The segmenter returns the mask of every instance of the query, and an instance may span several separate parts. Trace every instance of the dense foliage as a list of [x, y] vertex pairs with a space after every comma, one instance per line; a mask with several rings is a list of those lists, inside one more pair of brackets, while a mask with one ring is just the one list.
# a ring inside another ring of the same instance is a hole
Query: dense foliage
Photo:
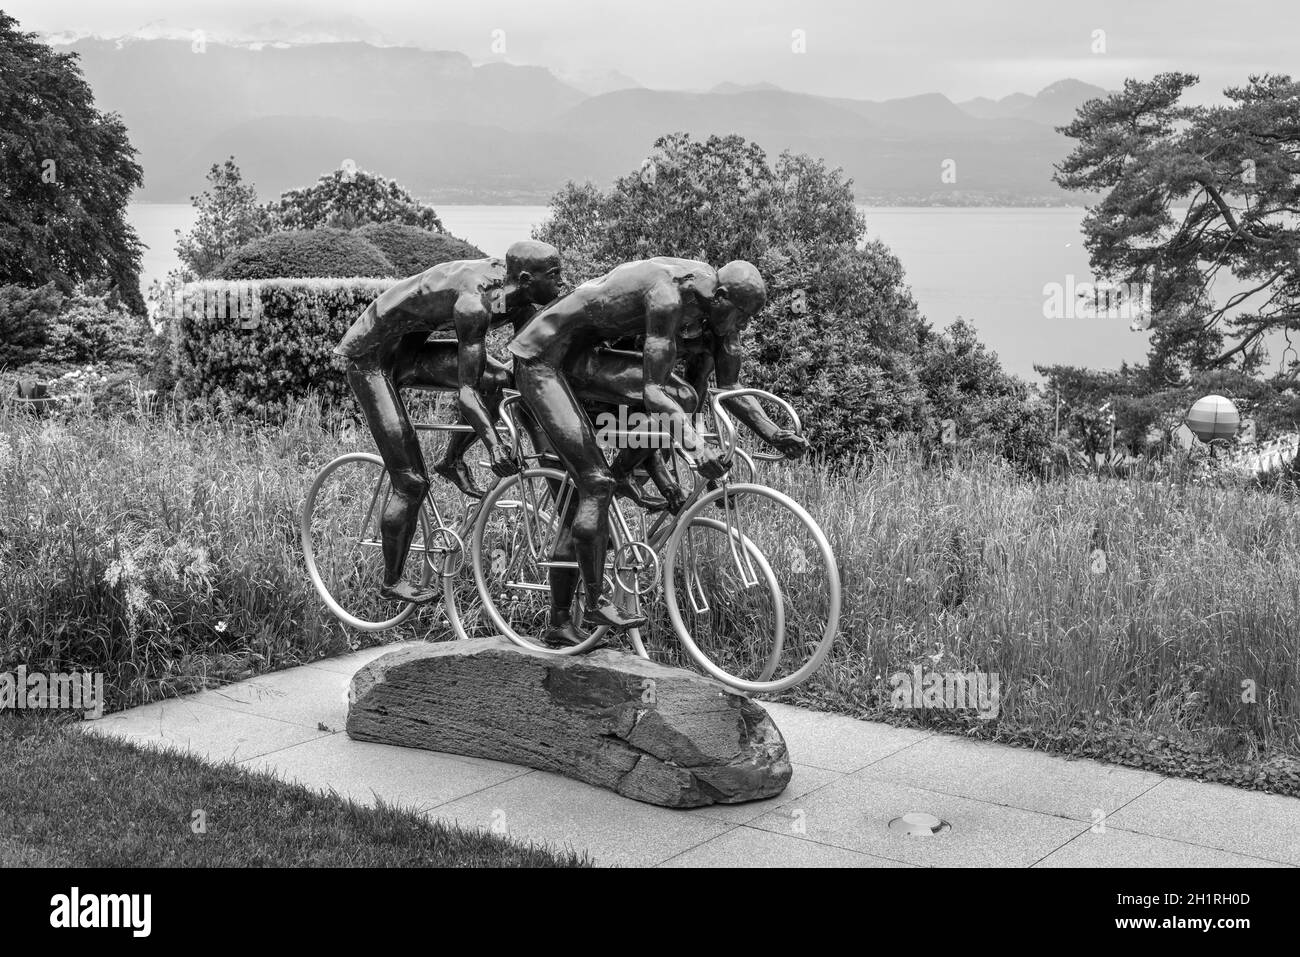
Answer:
[[[1227, 105], [1191, 106], [1181, 102], [1183, 95], [1199, 78], [1185, 73], [1164, 73], [1147, 82], [1128, 80], [1122, 92], [1086, 103], [1063, 133], [1079, 142], [1058, 170], [1055, 181], [1067, 189], [1105, 193], [1100, 203], [1090, 209], [1083, 223], [1093, 271], [1111, 281], [1149, 286], [1152, 311], [1149, 371], [1153, 378], [1172, 385], [1188, 370], [1233, 367], [1253, 373], [1266, 358], [1266, 337], [1300, 323], [1300, 97], [1300, 83], [1286, 76], [1252, 76], [1245, 86], [1226, 90]], [[1214, 296], [1213, 281], [1231, 275], [1242, 291]], [[1287, 373], [1293, 381], [1300, 371], [1293, 352]]]
[[394, 180], [354, 168], [346, 168], [323, 175], [312, 186], [288, 191], [266, 207], [275, 228], [292, 230], [328, 227], [352, 229], [372, 223], [395, 222], [437, 232], [442, 232], [442, 224], [433, 208], [419, 202]]
[[269, 227], [270, 217], [264, 208], [258, 205], [255, 187], [242, 181], [242, 175], [232, 156], [221, 164], [213, 164], [206, 176], [211, 186], [200, 195], [191, 197], [191, 202], [198, 213], [196, 223], [189, 233], [179, 237], [176, 252], [186, 269], [196, 278], [208, 278], [231, 253], [266, 233]]
[[149, 357], [152, 333], [143, 317], [110, 305], [104, 297], [79, 293], [67, 298], [52, 323], [48, 342], [40, 361], [63, 365], [105, 364], [111, 365], [140, 364]]
[[[950, 453], [976, 448], [999, 453], [1023, 473], [1041, 473], [1050, 463], [1053, 450], [1050, 409], [1026, 383], [1003, 370], [996, 355], [978, 341], [974, 327], [959, 319], [941, 334], [926, 338], [919, 361], [919, 375], [926, 387], [928, 420], [923, 435]], [[945, 431], [951, 440], [945, 446]]]
[[119, 298], [137, 313], [145, 310], [139, 287], [141, 244], [125, 218], [131, 192], [142, 183], [142, 172], [121, 119], [95, 109], [92, 91], [82, 76], [75, 54], [59, 53], [33, 35], [19, 32], [17, 21], [0, 10], [0, 177], [0, 284], [40, 286], [53, 281], [66, 293], [77, 283], [102, 278], [112, 283]]
[[176, 377], [183, 396], [228, 411], [258, 415], [275, 414], [289, 400], [314, 391], [327, 398], [350, 401], [351, 393], [331, 353], [350, 324], [391, 281], [355, 279], [334, 281], [307, 280], [258, 282], [253, 288], [258, 316], [255, 328], [242, 328], [242, 320], [227, 307], [219, 309], [209, 306], [220, 297], [244, 292], [243, 285], [218, 282], [195, 283], [186, 287], [186, 309], [174, 320]]
[[1179, 427], [1192, 404], [1203, 396], [1214, 394], [1230, 397], [1243, 417], [1253, 422], [1254, 440], [1263, 441], [1300, 428], [1300, 396], [1285, 381], [1261, 379], [1234, 369], [1196, 371], [1173, 385], [1153, 376], [1146, 366], [1125, 364], [1118, 370], [1093, 370], [1063, 365], [1035, 367], [1046, 379], [1046, 392], [1053, 403], [1059, 398], [1061, 427], [1068, 438], [1088, 456], [1108, 448], [1113, 419], [1116, 449], [1136, 455], [1163, 451], [1168, 445], [1171, 432]]
[[235, 251], [211, 272], [214, 279], [237, 280], [283, 278], [390, 277], [397, 275], [395, 267], [377, 247], [359, 234], [336, 229], [322, 228], [271, 233]]
[[63, 301], [63, 295], [54, 283], [50, 283], [34, 288], [17, 285], [0, 285], [0, 368], [22, 366], [40, 359], [50, 338], [50, 332]]
[[[534, 235], [560, 248], [571, 280], [586, 280], [624, 261], [663, 255], [701, 259], [717, 266], [739, 258], [756, 264], [768, 284], [768, 306], [747, 332], [745, 380], [788, 397], [804, 415], [812, 441], [822, 453], [841, 459], [862, 453], [897, 432], [930, 429], [946, 408], [968, 408], [991, 387], [990, 401], [1002, 401], [1002, 411], [985, 415], [978, 428], [985, 433], [1021, 429], [1027, 389], [1013, 387], [1005, 376], [958, 375], [958, 395], [953, 395], [944, 352], [927, 351], [935, 337], [918, 312], [899, 261], [880, 241], [867, 241], [865, 220], [854, 204], [851, 182], [819, 160], [786, 152], [772, 165], [761, 147], [736, 135], [695, 141], [683, 133], [662, 137], [641, 169], [618, 179], [607, 193], [589, 184], [569, 184], [552, 199], [551, 216]], [[984, 364], [997, 367], [995, 356], [980, 353]]]
[[276, 246], [256, 256], [288, 255], [287, 271], [276, 272], [273, 265], [259, 266], [257, 279], [274, 277], [414, 274], [438, 263], [456, 259], [483, 258], [484, 252], [444, 232], [434, 209], [418, 202], [395, 181], [350, 168], [323, 177], [311, 187], [288, 191], [272, 202], [259, 206], [254, 185], [243, 182], [242, 174], [233, 157], [212, 166], [207, 175], [210, 188], [190, 199], [199, 216], [191, 232], [178, 236], [177, 253], [185, 268], [176, 281], [215, 278], [237, 278], [221, 269], [229, 257], [270, 234], [311, 230], [353, 231], [389, 258], [393, 273], [344, 272], [339, 269], [366, 267], [364, 262], [349, 267], [330, 265], [324, 271], [302, 271], [297, 247]]
[[394, 267], [396, 275], [405, 277], [419, 273], [433, 266], [449, 261], [481, 259], [486, 258], [486, 253], [470, 243], [445, 233], [439, 233], [395, 222], [369, 224], [355, 231], [357, 235], [369, 241], [383, 253]]

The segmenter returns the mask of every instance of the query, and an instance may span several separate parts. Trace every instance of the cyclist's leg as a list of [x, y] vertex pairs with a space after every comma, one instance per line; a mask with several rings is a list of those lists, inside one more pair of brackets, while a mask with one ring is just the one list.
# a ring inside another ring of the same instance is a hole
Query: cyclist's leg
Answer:
[[431, 601], [439, 597], [439, 590], [403, 580], [401, 574], [417, 525], [419, 512], [429, 484], [417, 436], [387, 366], [376, 359], [350, 362], [347, 372], [347, 378], [374, 438], [390, 477], [393, 493], [385, 503], [381, 520], [381, 534], [385, 571], [380, 593], [386, 597], [419, 603]]
[[[572, 618], [572, 606], [581, 579], [577, 569], [552, 567], [548, 571], [550, 594], [549, 626], [542, 638], [543, 643], [558, 646], [570, 646], [579, 644], [587, 638]], [[576, 500], [572, 495], [562, 504], [563, 486], [559, 481], [548, 481], [550, 500], [556, 509], [564, 504], [564, 514], [556, 516], [557, 532], [549, 558], [557, 562], [577, 562], [577, 556], [571, 530]], [[524, 404], [520, 409], [517, 419], [527, 433], [532, 447], [539, 455], [538, 465], [547, 468], [563, 469], [564, 465], [553, 450], [546, 434]]]
[[[404, 351], [394, 370], [394, 380], [399, 388], [414, 387], [450, 392], [459, 390], [459, 345], [453, 340], [430, 340], [417, 347]], [[478, 438], [473, 431], [449, 433], [442, 456], [433, 467], [434, 472], [449, 481], [467, 495], [476, 498], [483, 497], [483, 491], [476, 484], [463, 456]], [[491, 356], [487, 356], [485, 369], [478, 385], [489, 414], [494, 421], [502, 398], [502, 390], [510, 384], [511, 378], [508, 368]]]
[[[549, 441], [550, 447], [565, 466], [576, 486], [576, 503], [569, 529], [586, 596], [584, 624], [590, 626], [639, 627], [645, 624], [645, 618], [626, 618], [603, 594], [604, 560], [609, 530], [608, 508], [613, 495], [614, 483], [597, 440], [593, 426], [563, 375], [548, 363], [538, 360], [517, 360], [515, 370], [516, 384], [529, 411]], [[553, 608], [565, 601], [562, 595], [553, 598]]]
[[[609, 349], [594, 349], [578, 354], [565, 363], [564, 373], [578, 399], [583, 402], [601, 403], [612, 406], [625, 405], [631, 410], [640, 411], [644, 409], [644, 377], [643, 354], [639, 352]], [[673, 373], [664, 386], [665, 390], [688, 414], [696, 409], [698, 402], [696, 390], [681, 376]]]
[[[543, 642], [550, 645], [569, 646], [580, 644], [587, 637], [573, 620], [572, 613], [573, 603], [582, 579], [577, 568], [553, 567], [548, 570], [548, 581], [550, 588], [549, 626], [543, 637]], [[577, 503], [576, 497], [571, 497], [565, 504], [565, 514], [558, 516], [558, 533], [550, 557], [555, 562], [578, 562], [578, 555], [572, 529]]]
[[[574, 385], [574, 392], [583, 403], [617, 415], [618, 405], [640, 413], [644, 408], [644, 377], [642, 352], [598, 348], [574, 357], [566, 366], [566, 376]], [[657, 438], [647, 425], [645, 442], [625, 444], [610, 468], [617, 484], [617, 491], [643, 507], [654, 509], [681, 503], [684, 493], [670, 475], [660, 453], [669, 437]], [[681, 376], [673, 373], [665, 385], [665, 391], [688, 413], [696, 410], [698, 403], [697, 391]], [[644, 495], [632, 480], [632, 472], [644, 464], [665, 502], [655, 502]]]

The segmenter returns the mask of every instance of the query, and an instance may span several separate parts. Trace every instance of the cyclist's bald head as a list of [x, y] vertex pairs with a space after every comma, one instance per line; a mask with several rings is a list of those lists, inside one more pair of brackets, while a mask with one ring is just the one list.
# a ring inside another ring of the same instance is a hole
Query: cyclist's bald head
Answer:
[[523, 240], [512, 244], [506, 252], [506, 270], [508, 279], [517, 279], [522, 272], [527, 272], [535, 276], [543, 275], [550, 270], [560, 266], [560, 256], [558, 250], [552, 245], [534, 240]]
[[725, 291], [727, 299], [749, 316], [757, 315], [766, 305], [767, 297], [766, 285], [757, 268], [749, 262], [737, 260], [728, 263], [719, 269], [717, 275], [719, 284]]

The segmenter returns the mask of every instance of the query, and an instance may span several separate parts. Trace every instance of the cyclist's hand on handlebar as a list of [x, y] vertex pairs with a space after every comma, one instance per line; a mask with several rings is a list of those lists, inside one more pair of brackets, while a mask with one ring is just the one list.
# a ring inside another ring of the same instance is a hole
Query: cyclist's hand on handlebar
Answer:
[[512, 450], [504, 444], [499, 444], [489, 450], [489, 462], [492, 472], [498, 476], [505, 477], [519, 472], [519, 466], [512, 454]]
[[720, 451], [710, 446], [706, 446], [696, 453], [696, 467], [700, 475], [707, 479], [713, 480], [721, 478], [730, 468], [731, 462], [723, 457]]
[[796, 459], [802, 457], [810, 448], [810, 444], [807, 439], [791, 430], [785, 429], [779, 429], [770, 441], [771, 445], [783, 454], [787, 459]]

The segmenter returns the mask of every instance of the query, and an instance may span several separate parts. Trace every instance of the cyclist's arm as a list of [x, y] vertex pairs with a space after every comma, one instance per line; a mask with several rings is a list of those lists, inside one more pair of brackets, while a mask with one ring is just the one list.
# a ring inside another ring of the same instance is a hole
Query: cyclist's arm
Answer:
[[[718, 389], [725, 390], [739, 388], [743, 354], [739, 331], [719, 339], [714, 345], [714, 364]], [[736, 417], [763, 441], [772, 444], [781, 429], [764, 411], [759, 401], [753, 395], [726, 400], [723, 404], [728, 412]]]
[[501, 443], [479, 388], [479, 383], [486, 366], [486, 336], [490, 323], [490, 316], [478, 296], [462, 295], [455, 306], [455, 324], [458, 343], [458, 397], [460, 410], [465, 422], [472, 426], [488, 450], [496, 449]]
[[715, 366], [712, 342], [706, 346], [702, 344], [694, 348], [685, 359], [683, 374], [687, 382], [695, 391], [698, 398], [696, 408], [688, 411], [699, 412], [707, 407], [708, 390]]
[[663, 388], [676, 364], [676, 334], [680, 321], [680, 299], [675, 302], [651, 302], [647, 308], [647, 332], [643, 350], [643, 399], [646, 410], [667, 417], [673, 426], [674, 434], [693, 463], [697, 463], [697, 454], [706, 448], [705, 443], [692, 426], [689, 416]]

